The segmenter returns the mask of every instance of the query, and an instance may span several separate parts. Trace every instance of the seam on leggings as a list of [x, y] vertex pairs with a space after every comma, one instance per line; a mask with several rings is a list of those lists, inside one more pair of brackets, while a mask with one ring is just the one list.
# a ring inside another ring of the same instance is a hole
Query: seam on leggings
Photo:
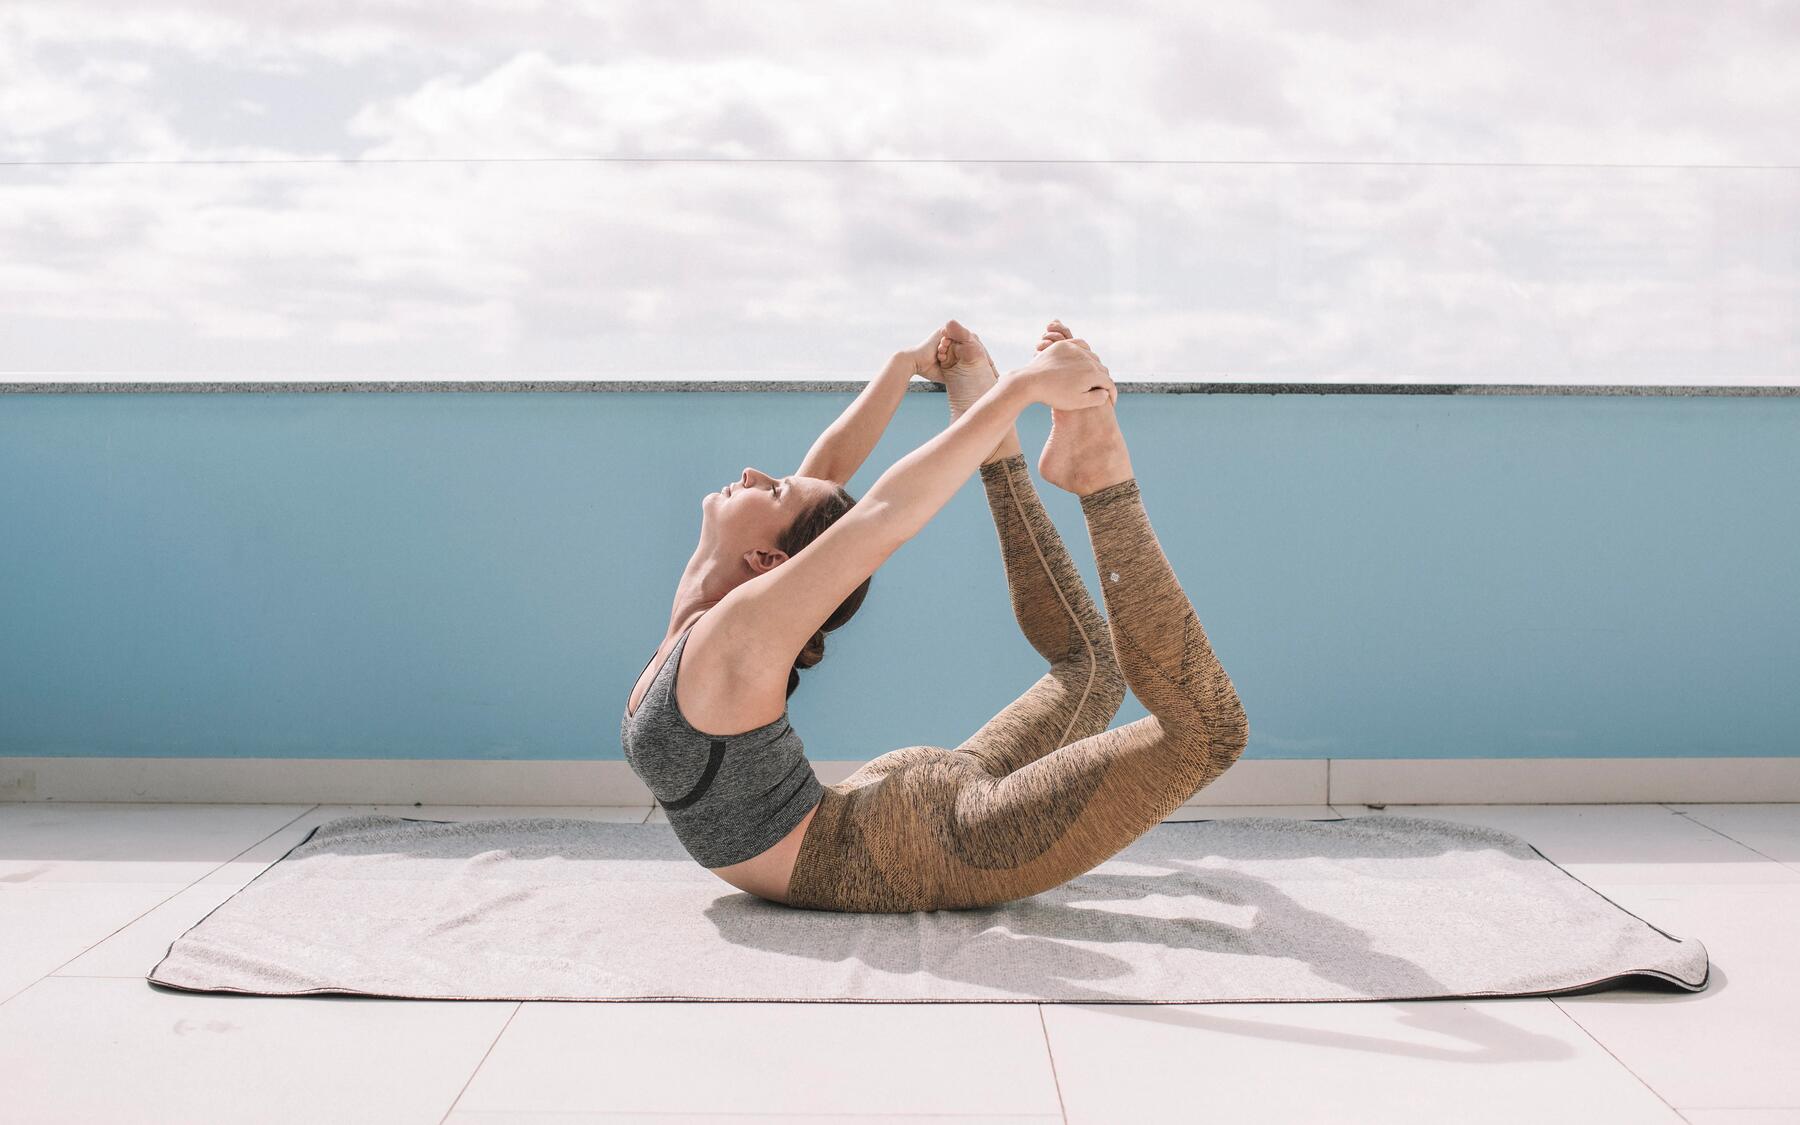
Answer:
[[[1196, 731], [1206, 742], [1209, 749], [1216, 744], [1216, 732], [1210, 729], [1214, 717], [1206, 706], [1194, 698], [1191, 683], [1185, 683], [1170, 674], [1126, 632], [1115, 623], [1110, 624], [1115, 641], [1120, 637], [1140, 656], [1145, 664], [1170, 687], [1185, 695], [1201, 720]], [[1157, 718], [1160, 725], [1167, 729], [1171, 720], [1153, 712], [1149, 717]]]
[[1071, 606], [1046, 558], [1018, 497], [1011, 470], [1005, 473], [1009, 496], [1043, 569], [1058, 597], [1081, 636], [1088, 653], [1089, 676], [1082, 695], [1057, 743], [1059, 747], [1066, 744], [1067, 737], [1081, 714], [1098, 676], [1098, 657], [1081, 619]]

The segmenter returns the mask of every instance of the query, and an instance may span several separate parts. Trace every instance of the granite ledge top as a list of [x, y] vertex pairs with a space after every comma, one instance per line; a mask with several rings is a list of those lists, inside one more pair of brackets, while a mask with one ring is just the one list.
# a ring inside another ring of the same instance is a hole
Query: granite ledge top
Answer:
[[[331, 393], [456, 392], [499, 393], [590, 392], [775, 392], [860, 393], [868, 380], [675, 379], [520, 379], [514, 380], [309, 380], [225, 381], [169, 380], [109, 381], [84, 380], [0, 381], [0, 393]], [[1739, 385], [1410, 383], [1198, 382], [1116, 379], [1120, 393], [1182, 394], [1621, 395], [1648, 396], [1800, 396], [1800, 383], [1785, 385]], [[943, 393], [943, 385], [916, 380], [907, 387], [908, 392]]]

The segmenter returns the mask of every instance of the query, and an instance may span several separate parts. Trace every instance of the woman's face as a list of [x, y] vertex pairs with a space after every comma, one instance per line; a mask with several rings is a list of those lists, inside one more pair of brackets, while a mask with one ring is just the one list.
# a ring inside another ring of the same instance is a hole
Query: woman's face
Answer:
[[837, 488], [830, 480], [797, 475], [776, 478], [747, 466], [739, 478], [703, 499], [703, 536], [709, 533], [732, 553], [759, 548], [773, 549], [777, 537], [791, 526], [796, 518]]

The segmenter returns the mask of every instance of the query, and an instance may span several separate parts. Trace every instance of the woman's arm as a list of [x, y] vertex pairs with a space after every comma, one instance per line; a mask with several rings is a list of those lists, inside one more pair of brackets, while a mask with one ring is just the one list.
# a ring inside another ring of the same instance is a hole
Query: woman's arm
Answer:
[[1020, 414], [1049, 383], [1012, 374], [1004, 377], [948, 428], [889, 468], [848, 513], [792, 558], [737, 586], [718, 607], [729, 638], [723, 650], [732, 653], [739, 678], [754, 682], [792, 663], [793, 656], [851, 593], [922, 528], [972, 474]]
[[892, 465], [863, 496], [856, 511], [869, 506], [899, 542], [906, 542], [921, 530], [971, 476], [1012, 429], [1019, 415], [1030, 405], [1041, 402], [1055, 410], [1070, 411], [1093, 408], [1116, 401], [1117, 389], [1109, 371], [1084, 341], [1063, 339], [1048, 345], [1023, 367], [1005, 374], [945, 430]]
[[1018, 371], [1008, 373], [946, 429], [895, 463], [866, 492], [857, 506], [872, 508], [885, 522], [898, 543], [915, 536], [956, 493], [1013, 427], [1020, 413], [1039, 400], [1043, 384]]
[[893, 353], [886, 366], [865, 388], [837, 420], [819, 436], [797, 471], [798, 475], [832, 480], [843, 486], [858, 471], [885, 431], [917, 370], [914, 354], [909, 350]]

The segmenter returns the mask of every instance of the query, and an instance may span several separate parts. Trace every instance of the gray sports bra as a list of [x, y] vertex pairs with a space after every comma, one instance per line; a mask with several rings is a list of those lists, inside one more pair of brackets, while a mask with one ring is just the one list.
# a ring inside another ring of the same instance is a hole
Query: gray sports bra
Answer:
[[621, 723], [621, 742], [627, 761], [663, 807], [680, 842], [698, 863], [712, 869], [745, 861], [769, 849], [786, 836], [823, 797], [823, 789], [785, 710], [780, 718], [750, 731], [724, 737], [699, 731], [687, 722], [675, 700], [680, 657], [693, 625], [688, 626], [655, 676], [633, 715], [628, 706]]

